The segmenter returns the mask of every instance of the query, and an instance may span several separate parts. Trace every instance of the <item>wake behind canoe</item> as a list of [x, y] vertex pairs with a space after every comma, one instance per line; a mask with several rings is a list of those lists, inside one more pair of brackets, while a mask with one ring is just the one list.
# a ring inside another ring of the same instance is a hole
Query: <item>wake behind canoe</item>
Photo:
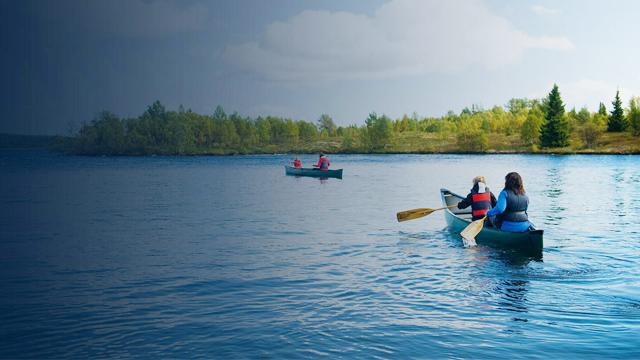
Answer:
[[285, 166], [285, 174], [293, 176], [306, 176], [313, 177], [330, 178], [328, 177], [342, 179], [342, 169], [332, 170], [321, 170], [313, 168], [296, 168], [289, 166]]
[[[502, 231], [498, 229], [489, 227], [484, 227], [480, 233], [475, 238], [477, 243], [497, 247], [517, 249], [526, 252], [530, 254], [541, 255], [543, 247], [543, 230], [538, 230], [532, 227], [529, 231], [519, 233]], [[454, 208], [449, 209], [445, 209], [445, 216], [449, 229], [453, 232], [459, 233], [471, 223], [471, 211], [463, 209]], [[440, 189], [443, 206], [454, 205], [465, 198], [457, 194], [453, 193], [446, 189]]]

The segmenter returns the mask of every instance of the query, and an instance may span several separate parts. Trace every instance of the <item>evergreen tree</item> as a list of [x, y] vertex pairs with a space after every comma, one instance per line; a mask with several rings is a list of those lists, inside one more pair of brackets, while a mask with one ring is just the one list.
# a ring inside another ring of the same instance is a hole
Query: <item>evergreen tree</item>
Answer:
[[554, 86], [547, 98], [545, 110], [545, 119], [546, 121], [541, 130], [540, 141], [542, 147], [566, 147], [569, 143], [569, 131], [568, 124], [564, 116], [564, 105], [560, 96], [558, 87], [555, 83]]
[[607, 131], [612, 132], [620, 132], [625, 130], [628, 126], [627, 120], [624, 115], [624, 112], [622, 107], [622, 103], [619, 96], [619, 91], [617, 91], [616, 96], [613, 102], [613, 109], [609, 118], [608, 123], [608, 127]]
[[599, 107], [598, 114], [605, 116], [607, 116], [607, 111], [605, 106], [604, 103], [600, 102]]
[[147, 116], [153, 119], [158, 119], [165, 116], [166, 112], [166, 111], [165, 107], [161, 104], [159, 100], [155, 100], [152, 105], [148, 106], [147, 110], [143, 116]]
[[220, 105], [218, 105], [214, 111], [214, 112], [213, 116], [214, 120], [222, 121], [227, 119], [227, 115], [222, 106]]

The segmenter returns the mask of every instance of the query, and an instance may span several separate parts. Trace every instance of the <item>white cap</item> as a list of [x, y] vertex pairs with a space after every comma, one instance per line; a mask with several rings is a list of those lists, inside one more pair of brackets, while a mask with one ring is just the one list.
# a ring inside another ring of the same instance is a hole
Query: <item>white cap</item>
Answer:
[[478, 187], [478, 193], [482, 193], [486, 192], [486, 186], [483, 182], [479, 182], [477, 183]]

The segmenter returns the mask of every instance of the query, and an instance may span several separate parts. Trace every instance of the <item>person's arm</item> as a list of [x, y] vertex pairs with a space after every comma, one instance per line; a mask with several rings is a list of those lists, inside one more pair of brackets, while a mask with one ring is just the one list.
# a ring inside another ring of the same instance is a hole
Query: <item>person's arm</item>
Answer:
[[498, 200], [496, 206], [487, 212], [487, 216], [492, 216], [497, 215], [503, 213], [506, 209], [506, 194], [503, 190], [499, 195]]
[[472, 195], [473, 194], [469, 193], [466, 198], [460, 201], [457, 205], [458, 209], [463, 209], [469, 207], [472, 203]]
[[491, 201], [491, 206], [492, 208], [496, 207], [497, 201], [495, 195], [491, 192], [490, 191]]

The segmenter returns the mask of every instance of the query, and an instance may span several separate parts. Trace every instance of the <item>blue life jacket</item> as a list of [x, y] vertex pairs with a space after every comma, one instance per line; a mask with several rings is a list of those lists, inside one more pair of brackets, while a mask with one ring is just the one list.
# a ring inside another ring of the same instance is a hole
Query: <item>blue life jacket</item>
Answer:
[[523, 222], [528, 221], [528, 216], [527, 212], [529, 200], [528, 196], [525, 194], [520, 195], [516, 194], [511, 190], [505, 190], [506, 196], [506, 209], [500, 216], [503, 221], [516, 222]]

